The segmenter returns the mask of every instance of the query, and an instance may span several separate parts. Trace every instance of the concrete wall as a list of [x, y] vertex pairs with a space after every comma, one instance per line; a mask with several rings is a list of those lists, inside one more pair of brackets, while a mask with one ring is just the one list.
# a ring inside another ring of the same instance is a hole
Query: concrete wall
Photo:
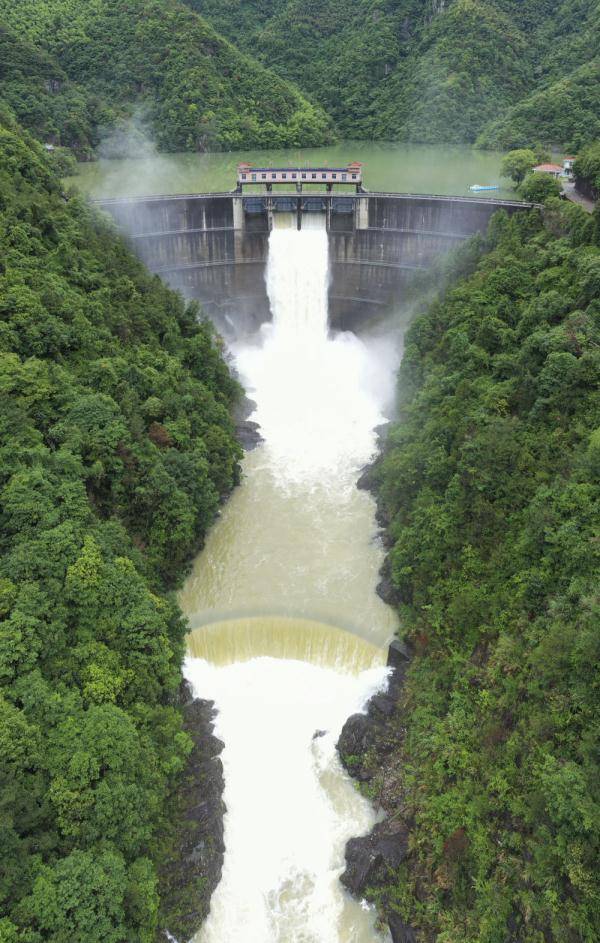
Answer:
[[[100, 201], [99, 206], [110, 213], [130, 239], [136, 252], [151, 269], [187, 296], [199, 299], [212, 319], [228, 336], [248, 333], [271, 316], [265, 286], [265, 268], [268, 251], [269, 218], [274, 206], [261, 196], [243, 197], [231, 193]], [[337, 212], [335, 207], [348, 209], [348, 195], [318, 194], [327, 208], [331, 267], [330, 294], [330, 316], [333, 326], [351, 328], [385, 309], [400, 297], [408, 279], [415, 271], [428, 268], [434, 260], [472, 234], [486, 230], [491, 215], [500, 207], [510, 213], [527, 209], [527, 205], [486, 199], [386, 194], [364, 194], [353, 196], [353, 211]], [[283, 196], [281, 205], [289, 210], [290, 199]], [[307, 198], [290, 194], [294, 201]]]
[[187, 297], [199, 300], [207, 313], [220, 329], [229, 336], [250, 332], [270, 317], [264, 274], [268, 248], [268, 226], [265, 217], [256, 233], [245, 227], [240, 202], [229, 194], [212, 194], [97, 201], [100, 208], [111, 214], [120, 228], [130, 239], [134, 250], [152, 272], [159, 274], [171, 287], [181, 291]]

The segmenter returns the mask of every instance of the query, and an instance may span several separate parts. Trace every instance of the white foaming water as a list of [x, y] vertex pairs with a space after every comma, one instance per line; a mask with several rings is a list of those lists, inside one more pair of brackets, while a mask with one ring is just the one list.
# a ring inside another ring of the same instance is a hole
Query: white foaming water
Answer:
[[[305, 229], [275, 228], [270, 235], [267, 281], [274, 321], [262, 329], [259, 343], [236, 350], [239, 371], [257, 406], [255, 416], [265, 441], [246, 465], [250, 475], [226, 507], [180, 599], [190, 620], [223, 609], [284, 607], [288, 616], [311, 615], [310, 608], [331, 605], [334, 617], [355, 620], [364, 637], [380, 644], [393, 631], [392, 614], [374, 595], [378, 557], [369, 552], [370, 498], [354, 488], [359, 468], [369, 460], [374, 448], [374, 427], [381, 421], [390, 375], [353, 334], [329, 334], [327, 309], [328, 243], [323, 219], [304, 216]], [[214, 699], [218, 710], [216, 732], [224, 741], [226, 851], [222, 879], [212, 897], [210, 914], [195, 943], [374, 943], [379, 939], [373, 910], [348, 897], [339, 881], [347, 839], [368, 831], [376, 819], [369, 803], [360, 795], [340, 765], [335, 746], [343, 721], [384, 684], [387, 669], [374, 665], [341, 631], [302, 620], [254, 617], [220, 622], [217, 633], [198, 627], [190, 640], [190, 653], [184, 670], [198, 696]], [[302, 639], [291, 639], [297, 623]], [[285, 636], [278, 646], [275, 631]]]
[[[373, 823], [373, 811], [342, 771], [334, 746], [345, 717], [358, 709], [385, 682], [386, 668], [374, 668], [355, 676], [299, 661], [261, 658], [223, 668], [197, 659], [187, 659], [184, 672], [198, 695], [214, 699], [219, 709], [215, 731], [226, 745], [222, 755], [225, 775], [225, 860], [222, 878], [212, 898], [210, 915], [196, 939], [200, 943], [368, 943], [378, 939], [372, 912], [346, 896], [338, 879], [344, 864], [344, 845], [351, 836], [366, 832]], [[327, 731], [313, 740], [316, 731]]]
[[354, 486], [356, 470], [366, 463], [374, 450], [374, 427], [384, 420], [381, 411], [382, 391], [377, 387], [382, 371], [363, 343], [352, 333], [329, 334], [327, 306], [328, 262], [328, 239], [323, 217], [304, 214], [302, 231], [291, 228], [274, 228], [270, 235], [267, 285], [273, 316], [273, 322], [262, 327], [260, 346], [237, 350], [237, 362], [249, 393], [258, 404], [254, 418], [260, 423], [269, 465], [280, 481], [308, 485], [329, 484], [332, 476]]

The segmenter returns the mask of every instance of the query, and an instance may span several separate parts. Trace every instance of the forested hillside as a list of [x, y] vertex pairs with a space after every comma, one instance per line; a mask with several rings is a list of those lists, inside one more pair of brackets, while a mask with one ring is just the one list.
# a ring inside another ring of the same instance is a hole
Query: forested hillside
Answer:
[[185, 624], [173, 599], [167, 594], [214, 519], [220, 500], [237, 481], [239, 452], [229, 413], [237, 392], [210, 327], [133, 257], [124, 243], [79, 200], [65, 197], [41, 147], [24, 135], [6, 112], [0, 123], [0, 663], [0, 939], [4, 943], [151, 943], [155, 937], [158, 903], [156, 867], [167, 799], [190, 748], [177, 705]]
[[422, 931], [423, 942], [595, 943], [600, 937], [600, 818], [598, 732], [600, 513], [600, 219], [554, 199], [540, 215], [496, 216], [488, 240], [463, 251], [449, 290], [413, 321], [399, 378], [401, 420], [391, 431], [387, 453], [378, 469], [380, 498], [389, 521], [391, 574], [399, 599], [403, 626], [416, 651], [398, 715], [390, 724], [377, 787], [394, 822], [405, 821], [410, 834], [407, 859], [395, 874], [384, 877], [377, 893], [384, 907]]
[[163, 150], [231, 149], [255, 146], [309, 146], [326, 142], [334, 130], [347, 137], [450, 143], [477, 142], [480, 146], [506, 148], [538, 143], [578, 148], [600, 134], [600, 0], [576, 0], [576, 4], [552, 4], [547, 0], [453, 0], [443, 3], [408, 0], [322, 0], [244, 0], [243, 4], [213, 0], [31, 0], [0, 0], [0, 93], [28, 128], [54, 142], [73, 146], [83, 157], [120, 122], [135, 114]]
[[0, 0], [0, 38], [6, 58], [0, 65], [0, 96], [13, 106], [20, 120], [33, 131], [83, 151], [108, 133], [119, 118], [125, 119], [135, 113], [148, 127], [154, 139], [162, 150], [214, 150], [256, 146], [292, 146], [324, 143], [329, 135], [328, 121], [321, 109], [313, 106], [294, 87], [272, 74], [217, 34], [208, 23], [176, 0], [19, 0]]
[[597, 135], [600, 98], [597, 76], [600, 33], [600, 5], [597, 0], [554, 4], [544, 0], [453, 0], [447, 3], [395, 0], [352, 0], [344, 5], [337, 0], [244, 0], [243, 4], [213, 0], [185, 0], [212, 21], [226, 35], [322, 104], [345, 136], [432, 142], [473, 142], [478, 139], [483, 146], [519, 146], [536, 141], [577, 147]]
[[600, 140], [588, 146], [581, 151], [575, 163], [574, 170], [577, 188], [591, 199], [596, 200], [600, 198]]

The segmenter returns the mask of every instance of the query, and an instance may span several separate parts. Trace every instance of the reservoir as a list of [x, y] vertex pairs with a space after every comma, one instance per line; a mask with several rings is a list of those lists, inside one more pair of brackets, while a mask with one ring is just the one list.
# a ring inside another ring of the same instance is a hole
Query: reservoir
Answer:
[[[80, 165], [77, 176], [68, 180], [94, 198], [219, 191], [231, 190], [235, 185], [237, 166], [243, 160], [258, 166], [345, 166], [350, 159], [364, 162], [365, 185], [369, 190], [386, 192], [433, 193], [444, 195], [468, 195], [470, 185], [500, 185], [500, 190], [487, 192], [487, 196], [514, 199], [514, 193], [507, 180], [500, 176], [502, 153], [476, 150], [468, 147], [448, 147], [344, 141], [327, 147], [290, 150], [267, 150], [201, 154], [157, 154], [150, 150], [134, 159], [104, 160]], [[485, 191], [478, 196], [487, 198]]]

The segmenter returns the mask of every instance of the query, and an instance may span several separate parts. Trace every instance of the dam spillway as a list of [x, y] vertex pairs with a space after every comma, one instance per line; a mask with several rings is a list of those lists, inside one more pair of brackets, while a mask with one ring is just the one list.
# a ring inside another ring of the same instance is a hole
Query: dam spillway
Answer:
[[369, 802], [351, 785], [334, 748], [344, 720], [386, 684], [385, 649], [396, 628], [396, 616], [374, 592], [384, 548], [374, 538], [374, 504], [370, 495], [354, 486], [360, 470], [375, 450], [375, 427], [385, 419], [386, 385], [381, 382], [385, 366], [359, 337], [329, 331], [327, 303], [329, 244], [322, 215], [314, 213], [299, 232], [290, 214], [280, 213], [270, 234], [266, 285], [273, 316], [254, 336], [235, 343], [230, 348], [245, 389], [254, 401], [264, 442], [246, 456], [241, 484], [228, 501], [178, 596], [190, 626], [185, 674], [196, 695], [216, 702], [215, 734], [223, 741], [225, 855], [221, 879], [212, 897], [209, 915], [193, 943], [387, 943], [389, 937], [376, 931], [374, 910], [348, 897], [339, 880], [347, 839], [372, 827], [376, 818]]
[[512, 201], [466, 197], [367, 192], [353, 195], [315, 192], [242, 195], [232, 192], [99, 200], [95, 204], [110, 214], [149, 269], [187, 297], [199, 300], [212, 320], [228, 337], [249, 333], [271, 317], [265, 281], [269, 236], [278, 213], [291, 213], [299, 229], [309, 217], [319, 214], [324, 218], [329, 246], [330, 269], [328, 290], [329, 320], [332, 328], [351, 329], [395, 303], [413, 272], [429, 268], [436, 259], [470, 236], [485, 231], [493, 213], [501, 209], [510, 214], [531, 208], [530, 204]]

